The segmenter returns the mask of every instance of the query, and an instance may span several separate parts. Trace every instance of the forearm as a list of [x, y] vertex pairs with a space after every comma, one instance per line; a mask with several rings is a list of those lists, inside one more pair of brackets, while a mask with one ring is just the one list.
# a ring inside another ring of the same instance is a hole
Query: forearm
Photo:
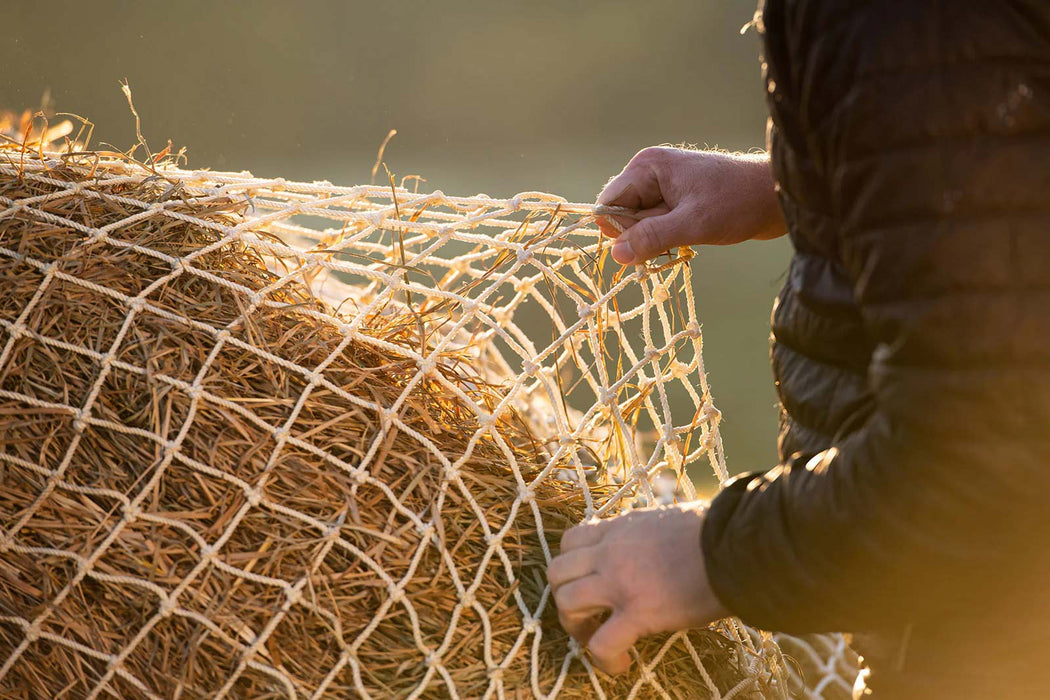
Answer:
[[[1023, 532], [1039, 540], [1043, 495], [1050, 484], [1043, 458], [1032, 447], [1036, 437], [1020, 428], [1020, 422], [1004, 418], [992, 422], [985, 434], [968, 433], [957, 415], [940, 411], [937, 420], [944, 429], [956, 428], [954, 436], [940, 435], [928, 424], [909, 431], [895, 431], [885, 417], [876, 415], [863, 430], [827, 452], [799, 458], [768, 475], [744, 477], [712, 502], [701, 539], [712, 590], [727, 608], [753, 625], [796, 633], [866, 629], [942, 615], [980, 603], [983, 596], [1003, 595], [1003, 584], [1039, 563]], [[1048, 400], [1050, 391], [1039, 388], [1040, 400]]]

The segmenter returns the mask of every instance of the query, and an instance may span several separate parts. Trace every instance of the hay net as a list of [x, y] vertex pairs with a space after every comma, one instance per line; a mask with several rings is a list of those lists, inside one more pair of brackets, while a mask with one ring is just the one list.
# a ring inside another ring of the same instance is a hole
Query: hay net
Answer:
[[0, 514], [0, 688], [6, 697], [65, 692], [75, 697], [507, 697], [751, 697], [784, 695], [793, 671], [770, 636], [725, 619], [710, 630], [661, 636], [636, 645], [632, 673], [617, 679], [602, 676], [559, 628], [542, 572], [567, 526], [634, 507], [694, 498], [686, 470], [706, 463], [722, 481], [728, 474], [701, 353], [701, 335], [686, 251], [620, 272], [594, 225], [595, 207], [535, 192], [504, 199], [423, 194], [398, 186], [338, 186], [178, 168], [172, 161], [143, 165], [106, 155], [9, 148], [0, 155]]

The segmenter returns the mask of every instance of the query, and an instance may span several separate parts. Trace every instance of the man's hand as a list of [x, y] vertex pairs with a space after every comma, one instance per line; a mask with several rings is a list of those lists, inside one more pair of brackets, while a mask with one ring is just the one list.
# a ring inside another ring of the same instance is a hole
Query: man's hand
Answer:
[[654, 147], [641, 150], [619, 174], [608, 183], [598, 197], [598, 204], [637, 209], [640, 220], [619, 216], [613, 217], [624, 230], [622, 234], [612, 223], [599, 219], [599, 226], [606, 235], [618, 239], [612, 249], [612, 258], [624, 265], [641, 262], [673, 248], [698, 244], [731, 244], [753, 239], [771, 239], [784, 234], [786, 230], [776, 193], [768, 155], [734, 155], [713, 151], [694, 151], [665, 147]]
[[547, 572], [562, 625], [578, 642], [587, 646], [595, 663], [608, 673], [622, 673], [630, 667], [629, 649], [641, 636], [702, 626], [728, 615], [710, 588], [700, 547], [704, 511], [699, 502], [636, 511], [609, 519], [585, 524], [566, 531], [562, 538], [560, 554], [552, 560]]

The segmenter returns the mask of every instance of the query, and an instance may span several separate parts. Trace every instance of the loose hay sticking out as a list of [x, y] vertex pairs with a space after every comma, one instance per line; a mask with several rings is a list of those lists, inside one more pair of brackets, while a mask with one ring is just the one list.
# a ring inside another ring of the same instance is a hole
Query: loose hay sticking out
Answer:
[[[0, 687], [4, 697], [117, 696], [205, 697], [534, 695], [707, 697], [717, 692], [761, 693], [772, 661], [738, 625], [643, 641], [629, 677], [602, 678], [567, 644], [546, 589], [545, 567], [562, 531], [585, 518], [654, 498], [648, 477], [708, 457], [723, 471], [715, 412], [706, 391], [686, 266], [677, 262], [613, 278], [586, 208], [540, 197], [457, 199], [375, 187], [340, 188], [137, 165], [113, 156], [41, 154], [13, 146], [0, 150]], [[667, 396], [675, 391], [697, 411], [685, 426], [672, 423]]]

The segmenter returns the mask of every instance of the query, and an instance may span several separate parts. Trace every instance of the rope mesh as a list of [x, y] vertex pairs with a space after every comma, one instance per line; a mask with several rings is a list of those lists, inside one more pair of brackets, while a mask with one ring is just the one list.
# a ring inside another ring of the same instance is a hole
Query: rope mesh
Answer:
[[844, 636], [828, 634], [797, 637], [777, 632], [774, 638], [788, 662], [789, 682], [793, 697], [799, 697], [808, 700], [850, 700], [853, 696], [852, 690], [858, 671], [858, 659], [856, 654], [849, 646]]
[[[414, 193], [402, 187], [344, 186], [133, 164], [120, 159], [9, 151], [0, 172], [0, 421], [1, 540], [0, 689], [14, 696], [69, 686], [73, 696], [218, 697], [267, 693], [278, 696], [609, 697], [746, 697], [783, 694], [789, 672], [772, 637], [726, 619], [705, 632], [670, 635], [637, 645], [630, 677], [612, 680], [594, 671], [585, 653], [560, 632], [542, 573], [565, 527], [634, 507], [695, 497], [686, 469], [706, 463], [723, 482], [728, 473], [701, 353], [702, 340], [686, 251], [620, 272], [593, 223], [596, 208], [536, 192], [503, 199]], [[817, 660], [812, 698], [849, 677], [840, 637], [791, 647]], [[130, 473], [103, 478], [84, 466], [123, 464]], [[254, 278], [226, 263], [235, 258], [253, 261]], [[392, 454], [418, 471], [391, 472]], [[169, 233], [188, 230], [196, 237], [172, 243]]]

